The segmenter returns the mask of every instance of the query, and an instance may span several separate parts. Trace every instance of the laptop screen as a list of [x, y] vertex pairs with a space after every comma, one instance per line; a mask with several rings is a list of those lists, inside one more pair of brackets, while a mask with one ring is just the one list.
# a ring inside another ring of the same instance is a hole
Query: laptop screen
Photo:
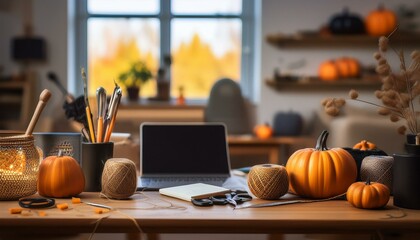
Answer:
[[229, 174], [230, 169], [228, 156], [225, 125], [221, 124], [189, 124], [145, 123], [140, 126], [140, 157], [142, 174], [185, 174], [189, 175], [206, 174]]

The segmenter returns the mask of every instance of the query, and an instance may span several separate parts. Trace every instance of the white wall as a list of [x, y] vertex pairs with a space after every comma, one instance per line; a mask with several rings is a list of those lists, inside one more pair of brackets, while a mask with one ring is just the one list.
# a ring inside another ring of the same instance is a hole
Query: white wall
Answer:
[[[276, 91], [264, 85], [264, 80], [271, 77], [276, 66], [284, 69], [287, 64], [306, 58], [306, 66], [291, 73], [299, 74], [314, 75], [320, 62], [326, 59], [338, 56], [347, 55], [354, 56], [360, 59], [363, 64], [373, 64], [372, 54], [376, 49], [341, 48], [343, 49], [331, 48], [318, 49], [306, 48], [278, 49], [265, 42], [265, 36], [269, 34], [281, 33], [292, 34], [302, 30], [318, 30], [322, 24], [326, 24], [330, 16], [341, 11], [344, 6], [349, 6], [350, 10], [364, 16], [370, 11], [376, 8], [380, 1], [376, 0], [367, 1], [361, 0], [319, 0], [315, 1], [295, 0], [262, 0], [261, 38], [261, 76], [258, 80], [260, 85], [260, 98], [257, 104], [258, 122], [271, 122], [274, 115], [277, 111], [286, 111], [291, 110], [301, 113], [305, 118], [308, 125], [314, 112], [320, 109], [320, 101], [327, 96], [347, 96], [347, 88], [340, 91], [324, 91], [320, 90], [308, 91], [288, 90]], [[57, 111], [62, 111], [61, 106], [64, 100], [60, 91], [45, 78], [47, 71], [55, 71], [63, 83], [67, 84], [68, 68], [68, 42], [67, 27], [69, 23], [67, 14], [68, 10], [68, 0], [33, 0], [33, 21], [35, 34], [45, 38], [48, 46], [48, 61], [44, 64], [38, 64], [34, 66], [39, 74], [39, 93], [44, 87], [53, 91], [53, 97], [45, 110], [43, 116], [52, 116], [57, 115]], [[11, 38], [22, 33], [22, 5], [30, 0], [1, 0], [0, 9], [0, 64], [7, 68], [7, 74], [19, 67], [10, 59], [9, 46]], [[415, 0], [389, 0], [384, 4], [391, 9], [397, 9], [400, 4], [405, 3], [409, 7], [419, 9], [420, 4]], [[365, 91], [367, 97], [371, 97], [371, 91]]]
[[53, 118], [60, 114], [64, 114], [61, 107], [64, 101], [64, 97], [57, 87], [46, 78], [47, 71], [51, 71], [55, 72], [65, 85], [67, 82], [67, 76], [68, 72], [67, 67], [67, 43], [68, 45], [67, 36], [67, 0], [1, 0], [0, 9], [0, 66], [5, 67], [4, 76], [12, 74], [19, 71], [20, 65], [12, 60], [10, 56], [10, 42], [13, 37], [23, 35], [24, 7], [32, 2], [32, 18], [35, 36], [43, 37], [46, 41], [47, 47], [47, 61], [44, 63], [35, 63], [31, 65], [31, 69], [35, 71], [37, 75], [37, 82], [36, 97], [45, 88], [49, 89], [53, 95], [43, 112], [35, 131], [42, 130], [46, 124], [41, 123], [49, 123], [48, 119]]
[[[261, 98], [258, 105], [258, 110], [259, 122], [271, 122], [274, 115], [277, 111], [285, 111], [292, 110], [298, 112], [304, 116], [307, 126], [309, 125], [313, 114], [321, 108], [320, 103], [325, 97], [346, 97], [349, 89], [345, 89], [337, 91], [315, 89], [308, 91], [288, 90], [276, 91], [266, 85], [263, 80], [273, 76], [273, 71], [277, 66], [282, 70], [289, 64], [304, 59], [306, 60], [306, 66], [290, 73], [297, 74], [314, 76], [320, 63], [324, 60], [345, 55], [357, 57], [363, 64], [374, 64], [372, 55], [377, 48], [362, 48], [352, 47], [315, 49], [309, 47], [301, 49], [297, 48], [281, 49], [269, 45], [264, 39], [267, 35], [279, 33], [292, 34], [299, 31], [310, 30], [318, 30], [322, 25], [327, 23], [329, 19], [333, 14], [341, 12], [344, 6], [348, 6], [351, 12], [355, 12], [362, 16], [366, 16], [371, 10], [376, 9], [379, 3], [385, 1], [373, 0], [369, 1], [359, 0], [347, 1], [349, 0], [319, 0], [315, 1], [295, 0], [262, 0], [262, 13], [261, 79]], [[415, 0], [389, 0], [384, 2], [386, 7], [395, 10], [403, 3], [412, 8], [419, 9], [420, 3]], [[366, 90], [361, 92], [363, 97], [373, 99], [373, 90]]]

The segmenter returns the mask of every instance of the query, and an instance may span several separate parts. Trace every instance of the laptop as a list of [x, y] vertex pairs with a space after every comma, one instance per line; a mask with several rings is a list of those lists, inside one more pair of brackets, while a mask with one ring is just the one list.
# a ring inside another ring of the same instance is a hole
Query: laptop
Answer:
[[139, 190], [157, 190], [163, 188], [196, 183], [204, 183], [218, 186], [222, 186], [230, 177], [230, 164], [228, 151], [227, 134], [225, 125], [221, 123], [143, 123], [140, 127], [140, 157], [141, 173], [137, 185]]

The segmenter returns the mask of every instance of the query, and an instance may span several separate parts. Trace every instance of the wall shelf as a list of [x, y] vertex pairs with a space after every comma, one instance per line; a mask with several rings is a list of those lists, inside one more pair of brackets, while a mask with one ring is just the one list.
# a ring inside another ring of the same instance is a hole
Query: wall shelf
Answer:
[[339, 90], [347, 90], [354, 89], [358, 90], [367, 89], [379, 89], [382, 83], [377, 79], [369, 77], [370, 78], [356, 79], [339, 79], [335, 81], [323, 81], [314, 77], [303, 79], [293, 81], [286, 81], [271, 79], [266, 79], [265, 81], [266, 85], [277, 90]]
[[[367, 35], [333, 35], [309, 33], [308, 34], [300, 33], [291, 35], [279, 34], [274, 34], [266, 36], [266, 41], [270, 44], [274, 46], [282, 48], [289, 47], [339, 47], [344, 46], [363, 47], [377, 46], [379, 38]], [[398, 32], [392, 36], [391, 40], [393, 44], [402, 45], [400, 44], [419, 45], [420, 43], [420, 33], [403, 33]]]
[[0, 82], [0, 128], [4, 129], [23, 130], [29, 122], [32, 113], [36, 102], [34, 98], [35, 75], [29, 74], [22, 80], [6, 80]]

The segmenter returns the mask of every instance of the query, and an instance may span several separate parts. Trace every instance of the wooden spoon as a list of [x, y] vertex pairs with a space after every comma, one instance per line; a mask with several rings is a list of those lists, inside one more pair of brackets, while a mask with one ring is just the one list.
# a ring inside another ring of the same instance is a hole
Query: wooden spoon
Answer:
[[31, 135], [38, 120], [40, 116], [40, 115], [51, 96], [51, 92], [47, 89], [44, 89], [41, 93], [39, 99], [39, 101], [36, 108], [31, 120], [25, 133], [26, 136]]

